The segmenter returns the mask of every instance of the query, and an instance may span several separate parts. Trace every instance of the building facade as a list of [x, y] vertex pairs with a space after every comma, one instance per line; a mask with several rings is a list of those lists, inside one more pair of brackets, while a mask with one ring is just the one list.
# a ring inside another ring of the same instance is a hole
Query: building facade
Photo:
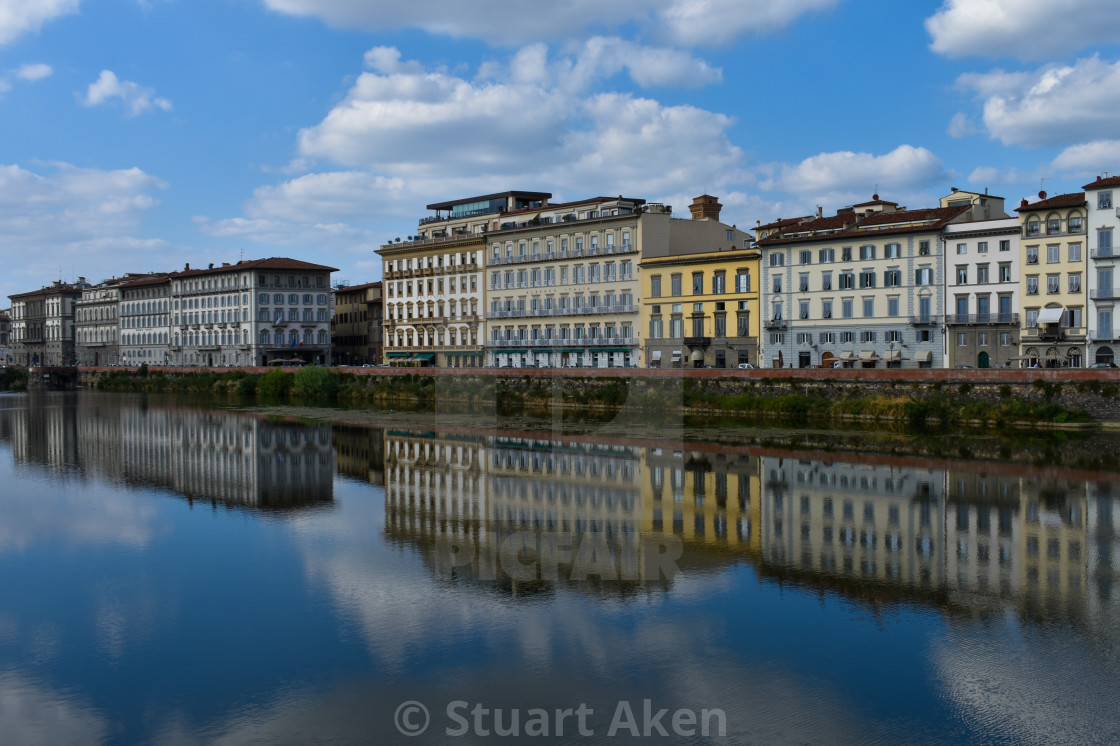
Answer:
[[10, 354], [10, 333], [11, 335], [10, 309], [0, 309], [0, 367], [8, 365]]
[[1085, 364], [1087, 332], [1085, 315], [1087, 291], [1085, 286], [1086, 201], [1085, 193], [1063, 194], [1048, 198], [1045, 192], [1040, 192], [1038, 202], [1030, 203], [1024, 199], [1018, 209], [1021, 229], [1021, 273], [1020, 290], [1023, 324], [1020, 343], [1020, 356], [1025, 366], [1060, 367], [1081, 367]]
[[169, 277], [163, 276], [130, 281], [120, 286], [121, 299], [120, 306], [120, 357], [123, 364], [132, 366], [145, 365], [164, 365], [171, 362], [170, 338], [171, 326], [171, 281]]
[[[733, 368], [740, 364], [758, 365], [759, 305], [759, 253], [756, 249], [731, 245], [726, 250], [642, 260], [641, 328], [645, 330], [644, 357], [646, 367], [696, 367]], [[749, 242], [750, 237], [735, 236]]]
[[327, 364], [331, 362], [330, 276], [334, 268], [287, 258], [269, 258], [192, 270], [188, 264], [185, 270], [171, 275], [169, 357], [171, 364], [196, 366], [267, 365], [284, 361]]
[[128, 280], [124, 278], [114, 278], [84, 289], [75, 304], [75, 342], [77, 365], [84, 366], [116, 365], [120, 362], [119, 327], [120, 285]]
[[484, 295], [482, 272], [485, 248], [485, 234], [501, 227], [501, 215], [539, 206], [552, 195], [532, 192], [507, 192], [427, 205], [436, 215], [421, 218], [417, 235], [383, 246], [377, 252], [383, 259], [384, 303], [384, 323], [383, 346], [386, 362], [400, 366], [469, 367], [482, 365], [484, 329], [483, 308]]
[[992, 368], [1018, 366], [1020, 324], [1019, 301], [1020, 236], [1018, 218], [1012, 217], [947, 225], [943, 231], [947, 252], [945, 277], [948, 311], [946, 315], [946, 367]]
[[942, 231], [947, 225], [992, 215], [988, 205], [968, 203], [925, 209], [909, 210], [875, 195], [872, 201], [839, 210], [835, 216], [810, 218], [797, 224], [776, 228], [757, 243], [762, 253], [763, 367], [942, 367], [944, 363], [945, 243]]
[[1120, 224], [1120, 214], [1117, 200], [1120, 196], [1120, 177], [1099, 177], [1095, 182], [1085, 185], [1087, 217], [1086, 237], [1089, 247], [1089, 265], [1086, 270], [1089, 298], [1089, 308], [1086, 318], [1088, 329], [1088, 363], [1116, 364], [1117, 353], [1120, 336], [1115, 309], [1120, 301], [1120, 249], [1116, 248], [1117, 229]]
[[89, 285], [80, 279], [77, 284], [67, 284], [57, 280], [50, 286], [35, 291], [9, 296], [11, 303], [11, 355], [15, 364], [23, 366], [62, 366], [75, 364], [74, 311], [76, 302], [82, 292]]
[[485, 266], [487, 335], [485, 340], [486, 364], [498, 367], [625, 367], [638, 365], [638, 277], [636, 269], [645, 216], [639, 211], [644, 200], [600, 197], [576, 202], [547, 204], [503, 216], [499, 231], [488, 233]]
[[335, 311], [332, 323], [333, 360], [338, 364], [347, 365], [375, 364], [381, 362], [382, 352], [381, 346], [383, 315], [382, 281], [357, 286], [337, 288], [335, 294]]

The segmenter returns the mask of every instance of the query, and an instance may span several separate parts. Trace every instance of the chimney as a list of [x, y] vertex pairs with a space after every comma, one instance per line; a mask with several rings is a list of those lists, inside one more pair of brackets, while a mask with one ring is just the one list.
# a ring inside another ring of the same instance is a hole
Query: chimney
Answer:
[[209, 269], [213, 269], [215, 264], [211, 263], [210, 262], [208, 267]]
[[227, 262], [223, 262], [222, 265], [224, 267], [228, 267], [231, 265]]
[[1023, 208], [1027, 208], [1029, 205], [1028, 199], [1024, 198], [1021, 201], [1021, 209]]
[[185, 266], [185, 270], [183, 271], [188, 271], [190, 270], [190, 266], [189, 263], [186, 263]]
[[823, 217], [823, 206], [818, 205], [816, 208], [816, 218], [818, 219], [822, 219]]
[[709, 219], [718, 221], [722, 207], [717, 198], [709, 195], [701, 195], [693, 200], [689, 208], [691, 212], [693, 220]]

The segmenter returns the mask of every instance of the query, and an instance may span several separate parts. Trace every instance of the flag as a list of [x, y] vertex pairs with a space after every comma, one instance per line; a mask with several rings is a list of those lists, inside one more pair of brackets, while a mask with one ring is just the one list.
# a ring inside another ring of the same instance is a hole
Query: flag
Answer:
[[294, 338], [290, 346], [291, 348], [295, 348], [297, 346], [297, 342]]

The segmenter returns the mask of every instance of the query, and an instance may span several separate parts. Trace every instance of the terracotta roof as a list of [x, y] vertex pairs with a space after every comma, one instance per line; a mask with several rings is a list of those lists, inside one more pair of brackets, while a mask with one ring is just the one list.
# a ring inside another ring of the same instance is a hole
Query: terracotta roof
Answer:
[[1084, 185], [1082, 189], [1089, 190], [1100, 188], [1115, 187], [1120, 186], [1120, 176], [1114, 176], [1105, 178], [1098, 176], [1097, 180], [1092, 183]]
[[80, 293], [85, 288], [79, 288], [75, 286], [67, 284], [61, 284], [63, 285], [45, 287], [32, 291], [16, 294], [9, 295], [8, 298], [20, 298], [48, 294]]
[[163, 276], [148, 277], [141, 279], [132, 280], [121, 285], [122, 288], [129, 288], [145, 286], [156, 285], [170, 282], [170, 275], [161, 275]]
[[1018, 212], [1042, 210], [1052, 208], [1085, 206], [1087, 203], [1084, 193], [1079, 192], [1059, 195], [1043, 199], [1037, 202], [1022, 205], [1015, 210]]
[[756, 226], [754, 231], [757, 231], [780, 228], [790, 225], [796, 225], [803, 221], [813, 220], [815, 216], [811, 215], [785, 219], [779, 219], [773, 222]]
[[247, 269], [298, 270], [335, 272], [340, 270], [336, 268], [311, 263], [289, 258], [268, 258], [255, 260], [242, 261], [226, 266], [216, 266], [211, 268], [183, 270], [172, 274], [173, 278], [191, 277], [200, 275], [242, 271]]
[[363, 290], [375, 287], [382, 287], [382, 282], [380, 281], [373, 282], [354, 286], [349, 286], [337, 288], [336, 293], [345, 293]]
[[861, 203], [853, 205], [853, 207], [863, 207], [877, 205], [896, 205], [897, 207], [898, 203], [879, 199], [877, 198], [870, 201]]
[[[798, 235], [792, 236], [782, 233], [758, 241], [759, 246], [770, 246], [795, 242], [859, 240], [877, 236], [938, 230], [951, 221], [970, 210], [969, 204], [945, 208], [934, 208], [889, 212], [875, 212], [859, 218], [851, 213], [810, 221], [797, 226], [793, 232], [799, 234], [815, 231], [832, 231], [826, 233]], [[916, 222], [924, 223], [920, 225], [910, 224]]]

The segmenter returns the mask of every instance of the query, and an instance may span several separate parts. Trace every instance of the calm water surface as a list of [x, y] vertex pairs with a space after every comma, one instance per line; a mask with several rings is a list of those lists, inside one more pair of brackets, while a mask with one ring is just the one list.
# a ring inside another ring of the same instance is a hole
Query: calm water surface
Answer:
[[[1120, 743], [1120, 603], [1112, 584], [1120, 563], [1120, 488], [1113, 474], [1006, 464], [880, 456], [829, 456], [781, 449], [506, 431], [474, 436], [455, 429], [375, 428], [296, 422], [143, 398], [91, 394], [0, 395], [0, 744], [514, 743], [547, 724], [550, 742], [581, 743], [628, 739], [634, 728], [664, 743]], [[408, 738], [399, 731], [423, 720], [402, 702], [420, 702], [429, 710], [427, 732]], [[710, 725], [709, 737], [689, 725], [689, 712]], [[654, 725], [644, 722], [646, 701], [652, 713], [668, 710]], [[583, 705], [586, 736], [579, 734], [575, 712]]]

